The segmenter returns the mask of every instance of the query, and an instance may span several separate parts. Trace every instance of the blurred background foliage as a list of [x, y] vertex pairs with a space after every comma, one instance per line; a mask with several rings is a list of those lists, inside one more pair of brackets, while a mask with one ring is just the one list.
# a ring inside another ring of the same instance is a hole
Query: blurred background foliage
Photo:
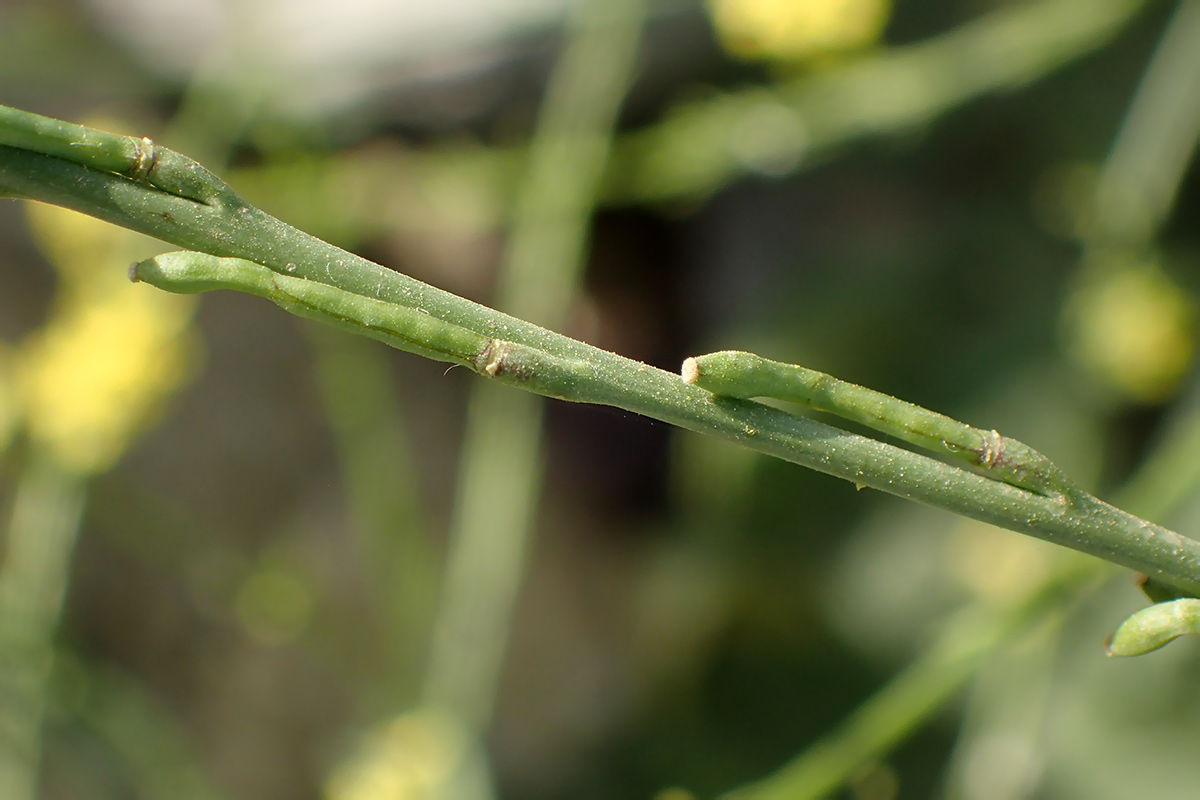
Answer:
[[[4, 797], [280, 799], [711, 797], [776, 773], [749, 797], [971, 798], [1194, 798], [1200, 708], [1193, 641], [1129, 662], [1102, 658], [1101, 638], [1141, 601], [1128, 576], [1041, 543], [887, 497], [610, 409], [548, 404], [525, 557], [492, 565], [519, 589], [511, 626], [499, 627], [504, 665], [480, 718], [429, 702], [429, 650], [443, 591], [470, 377], [290, 318], [250, 297], [213, 295], [198, 304], [126, 284], [124, 265], [168, 247], [54, 208], [0, 204], [0, 507], [6, 528], [0, 586], [0, 792]], [[1200, 2], [964, 0], [659, 0], [649, 6], [633, 80], [598, 194], [576, 299], [560, 311], [563, 332], [670, 370], [694, 352], [738, 347], [818, 368], [1030, 442], [1091, 490], [1189, 535], [1200, 528], [1200, 395], [1195, 382], [1196, 294], [1200, 289], [1200, 176], [1189, 164], [1200, 121]], [[306, 230], [446, 289], [490, 304], [543, 95], [578, 4], [563, 0], [340, 1], [4, 0], [0, 5], [0, 94], [7, 105], [152, 138], [214, 167], [253, 203]]]

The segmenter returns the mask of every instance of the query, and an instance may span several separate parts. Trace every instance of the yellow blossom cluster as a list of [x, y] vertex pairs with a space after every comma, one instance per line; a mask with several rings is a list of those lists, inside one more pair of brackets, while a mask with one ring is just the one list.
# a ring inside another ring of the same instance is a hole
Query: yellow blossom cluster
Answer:
[[1094, 377], [1124, 399], [1149, 404], [1163, 402], [1175, 392], [1191, 366], [1195, 353], [1194, 339], [1196, 311], [1193, 298], [1172, 280], [1156, 263], [1117, 258], [1098, 266], [1072, 295], [1065, 314], [1065, 336], [1070, 352]]
[[198, 342], [189, 333], [192, 298], [169, 295], [131, 284], [122, 266], [162, 249], [155, 241], [59, 207], [31, 204], [27, 207], [30, 226], [36, 241], [58, 272], [59, 288], [48, 321], [0, 360], [0, 438], [6, 419], [23, 424], [31, 443], [64, 467], [84, 475], [110, 467], [161, 406], [190, 376], [199, 352]]
[[794, 61], [863, 47], [878, 40], [889, 17], [890, 0], [709, 0], [710, 15], [720, 40], [730, 52], [741, 57], [780, 61]]
[[426, 710], [406, 713], [380, 724], [365, 737], [356, 751], [333, 771], [326, 790], [327, 800], [444, 800], [465, 796], [481, 796], [480, 789], [483, 784], [482, 765], [473, 755], [468, 736], [462, 727], [450, 717], [441, 713]]

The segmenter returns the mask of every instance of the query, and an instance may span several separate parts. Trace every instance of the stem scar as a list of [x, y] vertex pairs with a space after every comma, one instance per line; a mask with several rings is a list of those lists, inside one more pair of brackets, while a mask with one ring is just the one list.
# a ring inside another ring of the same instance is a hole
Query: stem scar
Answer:
[[506, 343], [496, 339], [489, 339], [484, 348], [475, 359], [477, 371], [490, 377], [495, 377], [502, 370], [508, 350]]
[[1002, 439], [997, 430], [993, 429], [983, 435], [983, 441], [980, 450], [977, 452], [980, 459], [980, 463], [984, 468], [989, 469], [993, 468], [1002, 458], [1003, 454], [1003, 446]]
[[137, 161], [130, 176], [136, 181], [146, 181], [155, 163], [155, 146], [150, 138], [144, 136], [139, 142], [135, 142], [135, 151], [137, 155]]

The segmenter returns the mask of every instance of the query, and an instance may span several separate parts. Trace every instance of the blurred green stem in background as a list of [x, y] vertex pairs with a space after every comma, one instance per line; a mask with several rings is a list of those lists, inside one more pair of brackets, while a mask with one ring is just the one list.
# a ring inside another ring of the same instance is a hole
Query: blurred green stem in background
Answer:
[[[544, 465], [541, 435], [544, 401], [528, 393], [515, 393], [482, 381], [471, 388], [441, 606], [435, 620], [424, 698], [426, 704], [450, 710], [477, 731], [486, 728], [492, 713], [513, 614], [536, 521]], [[583, 0], [573, 13], [565, 48], [550, 78], [515, 201], [509, 238], [500, 269], [496, 294], [496, 308], [551, 329], [561, 329], [573, 307], [586, 258], [592, 213], [607, 160], [620, 107], [633, 75], [646, 6], [644, 0]]]
[[1089, 247], [1118, 246], [1144, 248], [1153, 243], [1173, 206], [1178, 189], [1194, 154], [1200, 130], [1200, 0], [1182, 0], [1149, 64], [1097, 182], [1092, 218], [1088, 220], [1087, 237]]
[[141, 680], [109, 665], [84, 662], [61, 651], [55, 663], [53, 695], [61, 709], [76, 719], [114, 753], [123, 764], [138, 797], [153, 800], [184, 798], [188, 800], [228, 800], [198, 759], [187, 731], [182, 729], [179, 720], [164, 707]]
[[[1158, 249], [1157, 238], [1168, 217], [1200, 136], [1200, 1], [1181, 0], [1143, 76], [1088, 201], [1075, 211], [1080, 218], [1074, 226], [1084, 249], [1063, 312], [1062, 336], [1067, 350], [1084, 367], [1099, 389], [1144, 405], [1160, 404], [1175, 395], [1195, 359], [1196, 302], [1184, 270], [1173, 269], [1174, 254]], [[1120, 315], [1120, 297], [1132, 313]]]
[[399, 706], [415, 703], [427, 649], [426, 641], [438, 582], [438, 567], [420, 500], [421, 478], [402, 413], [405, 403], [394, 388], [385, 349], [363, 339], [313, 325], [310, 334], [316, 381], [323, 399], [337, 453], [351, 526], [360, 545], [358, 554], [379, 606], [381, 630], [371, 625], [373, 640], [363, 645], [383, 653], [383, 664], [372, 665], [371, 673], [387, 683], [371, 693], [371, 703], [379, 705], [379, 691]]
[[814, 800], [830, 795], [861, 769], [888, 752], [911, 735], [918, 726], [945, 706], [1005, 644], [1053, 615], [1063, 616], [1065, 602], [1079, 595], [1081, 578], [1090, 576], [1095, 585], [1096, 564], [1074, 561], [1074, 567], [1059, 572], [1023, 601], [1009, 608], [990, 608], [982, 603], [957, 613], [931, 647], [856, 710], [845, 717], [838, 727], [770, 776], [722, 795], [722, 800]]
[[744, 173], [784, 174], [826, 158], [832, 148], [867, 136], [913, 130], [978, 95], [1020, 87], [1091, 51], [1116, 35], [1145, 4], [1142, 0], [1053, 0], [1009, 4], [940, 36], [810, 72], [766, 88], [747, 89], [669, 110], [664, 121], [618, 140], [603, 197], [610, 202], [649, 202], [708, 195]]
[[86, 476], [65, 468], [44, 456], [27, 465], [21, 474], [5, 541], [3, 567], [0, 571], [0, 796], [10, 800], [34, 800], [38, 795], [38, 780], [41, 757], [41, 738], [50, 677], [55, 658], [53, 639], [66, 592], [86, 491]]
[[[1147, 4], [1142, 0], [1051, 0], [1011, 4], [920, 42], [869, 53], [758, 86], [734, 90], [715, 90], [667, 108], [661, 120], [616, 137], [599, 192], [602, 205], [696, 201], [749, 174], [777, 177], [810, 168], [830, 158], [838, 148], [865, 138], [908, 133], [984, 94], [1017, 90], [1100, 48], [1119, 33]], [[236, 184], [253, 188], [253, 195], [308, 230], [340, 225], [359, 234], [434, 227], [479, 233], [501, 223], [527, 157], [525, 147], [503, 148], [460, 144], [424, 150], [349, 152], [318, 163], [290, 164], [288, 178], [300, 171], [315, 172], [322, 194], [299, 201], [277, 167], [238, 170]], [[465, 215], [457, 203], [442, 209], [429, 202], [430, 195], [460, 196], [464, 181], [475, 187], [476, 214]]]

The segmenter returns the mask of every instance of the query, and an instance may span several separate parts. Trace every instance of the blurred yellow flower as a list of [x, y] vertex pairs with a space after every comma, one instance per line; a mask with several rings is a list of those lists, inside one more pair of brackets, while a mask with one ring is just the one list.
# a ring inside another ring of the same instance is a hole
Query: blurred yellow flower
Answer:
[[34, 237], [60, 274], [59, 292], [49, 321], [22, 343], [16, 355], [15, 383], [31, 441], [51, 453], [61, 465], [84, 474], [104, 470], [116, 459], [167, 398], [186, 381], [198, 356], [198, 345], [188, 332], [194, 299], [153, 291], [129, 282], [124, 266], [160, 249], [152, 240], [100, 221], [57, 207], [30, 203], [28, 217]]
[[878, 40], [889, 17], [890, 0], [709, 0], [710, 14], [720, 40], [731, 53], [742, 57], [789, 61], [862, 47]]
[[1067, 305], [1065, 315], [1065, 337], [1071, 354], [1097, 378], [1129, 400], [1144, 403], [1156, 403], [1165, 400], [1175, 391], [1194, 358], [1195, 299], [1177, 285], [1155, 263], [1115, 261], [1098, 269], [1096, 275], [1074, 292]]
[[326, 797], [330, 800], [451, 800], [458, 797], [486, 797], [483, 767], [472, 754], [469, 736], [450, 716], [431, 711], [418, 711], [400, 715], [376, 728], [366, 736], [357, 752], [335, 769], [327, 784]]

